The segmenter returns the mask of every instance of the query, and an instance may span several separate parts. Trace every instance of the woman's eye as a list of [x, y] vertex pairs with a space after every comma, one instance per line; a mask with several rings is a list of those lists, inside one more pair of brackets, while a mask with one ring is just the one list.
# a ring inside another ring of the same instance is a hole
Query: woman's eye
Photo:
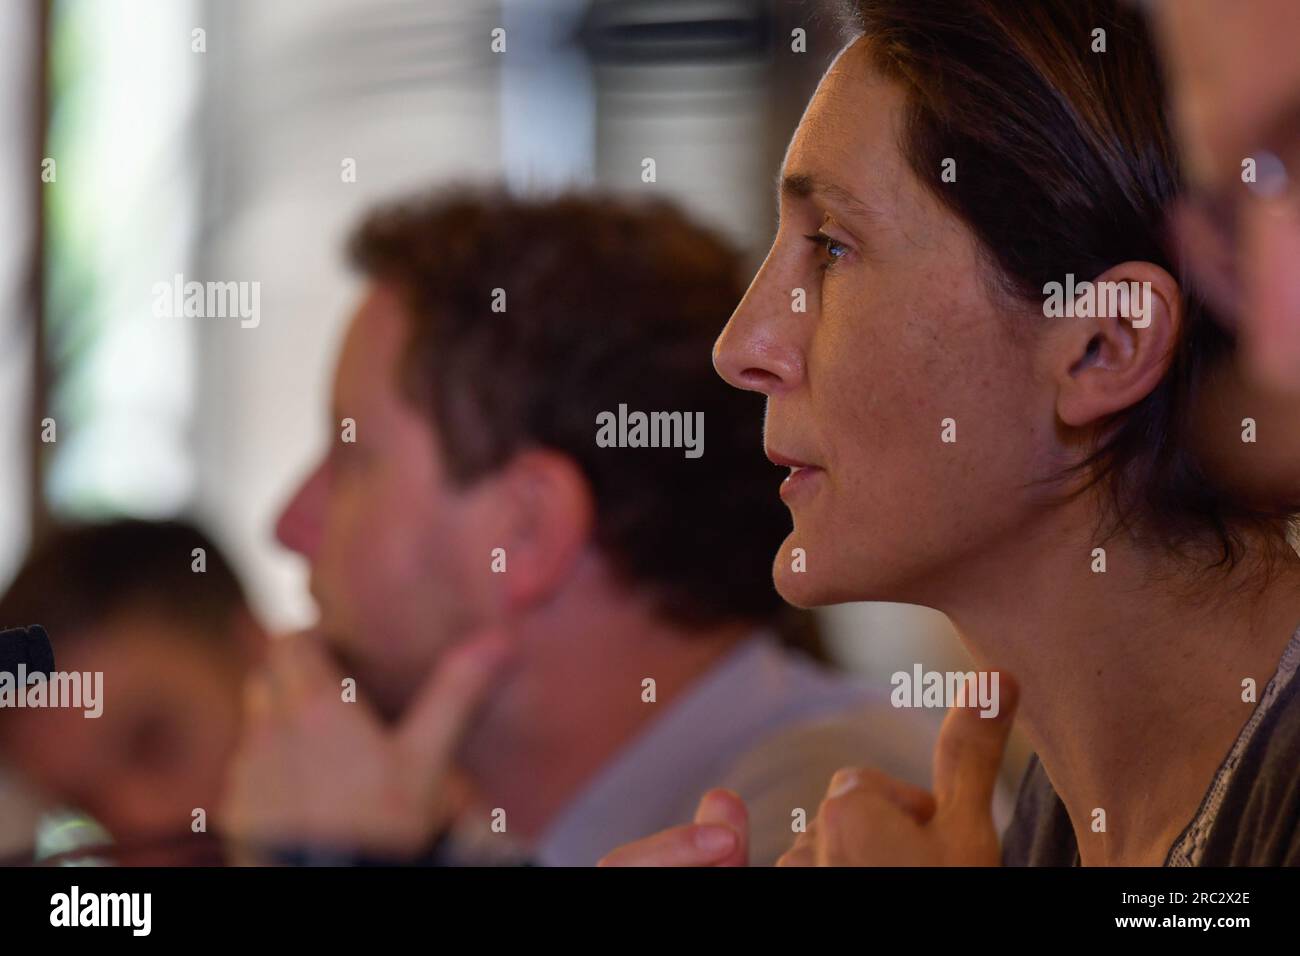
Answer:
[[823, 250], [828, 260], [822, 264], [823, 268], [829, 267], [846, 255], [848, 251], [847, 246], [824, 234], [819, 233], [805, 237]]

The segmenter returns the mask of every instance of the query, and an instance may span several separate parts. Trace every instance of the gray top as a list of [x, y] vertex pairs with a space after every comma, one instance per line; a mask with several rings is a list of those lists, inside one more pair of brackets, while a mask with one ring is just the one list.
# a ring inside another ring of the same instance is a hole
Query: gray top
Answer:
[[[717, 786], [733, 789], [745, 799], [751, 813], [751, 865], [770, 865], [793, 843], [795, 811], [802, 808], [811, 823], [834, 772], [842, 766], [873, 766], [916, 785], [929, 786], [931, 756], [942, 713], [893, 709], [886, 692], [875, 693], [857, 682], [825, 670], [764, 634], [744, 642], [699, 679], [628, 743], [581, 789], [524, 854], [535, 865], [588, 866], [621, 845], [691, 820], [702, 793]], [[503, 863], [501, 839], [458, 833], [452, 859], [485, 862], [485, 844], [495, 844], [491, 856]]]
[[[1300, 664], [1300, 632], [1298, 628], [1284, 651], [1277, 670], [1218, 770], [1194, 817], [1174, 843], [1165, 860], [1166, 866], [1271, 866], [1300, 865], [1300, 681], [1293, 679]], [[1036, 756], [1030, 762], [1022, 782], [1013, 820], [1003, 839], [1003, 861], [1005, 865], [1074, 866], [1079, 864], [1078, 848], [1067, 812]]]

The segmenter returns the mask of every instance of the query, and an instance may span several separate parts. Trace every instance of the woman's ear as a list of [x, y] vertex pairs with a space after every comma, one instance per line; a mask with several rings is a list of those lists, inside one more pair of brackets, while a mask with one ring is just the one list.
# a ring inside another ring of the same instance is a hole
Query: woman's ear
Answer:
[[1045, 321], [1064, 323], [1060, 336], [1054, 336], [1052, 367], [1057, 386], [1057, 416], [1066, 426], [1083, 427], [1097, 423], [1140, 402], [1155, 389], [1168, 370], [1184, 318], [1183, 294], [1176, 280], [1164, 269], [1149, 262], [1125, 262], [1111, 268], [1090, 282], [1075, 282], [1075, 297], [1062, 315]]

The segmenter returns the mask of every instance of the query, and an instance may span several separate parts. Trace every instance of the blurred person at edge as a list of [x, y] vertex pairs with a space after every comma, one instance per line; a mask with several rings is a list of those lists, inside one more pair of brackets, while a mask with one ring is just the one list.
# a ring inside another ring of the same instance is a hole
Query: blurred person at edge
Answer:
[[[790, 527], [775, 495], [780, 475], [757, 448], [763, 403], [726, 387], [711, 368], [710, 345], [743, 292], [738, 256], [666, 203], [637, 204], [604, 196], [517, 199], [496, 191], [447, 190], [374, 211], [352, 240], [353, 258], [369, 281], [344, 342], [335, 377], [329, 449], [287, 506], [277, 526], [280, 541], [309, 560], [320, 628], [274, 646], [271, 666], [250, 697], [251, 725], [232, 777], [224, 825], [238, 836], [287, 849], [279, 859], [591, 865], [620, 843], [679, 819], [717, 781], [746, 798], [753, 822], [744, 848], [723, 831], [726, 848], [770, 864], [787, 846], [796, 812], [818, 796], [834, 767], [865, 755], [922, 784], [938, 722], [823, 670], [776, 640], [787, 609], [771, 583], [770, 554]], [[703, 418], [694, 438], [680, 431], [675, 447], [610, 447], [598, 438], [603, 414], [621, 408]], [[343, 703], [340, 686], [353, 676], [362, 699]], [[356, 441], [339, 440], [350, 421]]]
[[[765, 449], [793, 471], [781, 489], [795, 526], [780, 552], [799, 547], [820, 560], [803, 575], [775, 562], [777, 590], [797, 607], [876, 599], [921, 604], [946, 612], [979, 667], [1002, 674], [1000, 715], [986, 720], [970, 707], [951, 708], [935, 751], [932, 792], [870, 767], [845, 767], [832, 778], [814, 820], [780, 860], [785, 865], [1300, 865], [1300, 558], [1287, 541], [1300, 487], [1270, 503], [1205, 473], [1196, 408], [1213, 397], [1215, 370], [1234, 360], [1232, 337], [1182, 281], [1165, 223], [1180, 180], [1154, 48], [1140, 13], [1124, 0], [858, 0], [848, 3], [855, 37], [825, 74], [786, 152], [775, 244], [714, 349], [719, 373], [735, 386], [766, 395]], [[999, 835], [988, 806], [1014, 712], [1034, 748], [1009, 830]], [[699, 849], [705, 825], [684, 824], [617, 850], [606, 863], [714, 863], [726, 857]], [[1069, 276], [1096, 283], [1148, 284], [1147, 306], [1056, 311], [1048, 289]], [[726, 826], [743, 835], [743, 805], [722, 791], [708, 796]], [[789, 289], [808, 289], [807, 313], [789, 315]], [[944, 421], [954, 422], [956, 441], [942, 441]], [[1094, 52], [1097, 28], [1108, 38], [1105, 53]]]
[[1173, 117], [1182, 147], [1189, 197], [1181, 216], [1182, 236], [1206, 291], [1222, 314], [1238, 318], [1243, 350], [1263, 384], [1300, 394], [1300, 55], [1300, 5], [1291, 0], [1151, 0], [1170, 84]]
[[189, 837], [214, 817], [239, 735], [246, 675], [262, 662], [267, 636], [253, 613], [234, 570], [211, 538], [186, 521], [121, 520], [58, 527], [36, 544], [0, 601], [0, 625], [42, 624], [49, 634], [59, 672], [103, 673], [101, 714], [90, 719], [78, 708], [0, 710], [0, 754], [51, 805], [84, 811], [107, 831], [114, 844], [95, 855], [135, 864], [213, 861], [189, 855], [219, 852]]
[[[1300, 488], [1300, 55], [1300, 3], [1290, 0], [1149, 0], [1170, 84], [1173, 122], [1182, 147], [1188, 196], [1177, 205], [1172, 222], [1199, 284], [1242, 343], [1240, 362], [1219, 369], [1212, 399], [1205, 404], [1205, 448], [1209, 464], [1229, 480], [1266, 498], [1288, 488]], [[1240, 455], [1243, 420], [1250, 418], [1259, 437], [1248, 456]]]

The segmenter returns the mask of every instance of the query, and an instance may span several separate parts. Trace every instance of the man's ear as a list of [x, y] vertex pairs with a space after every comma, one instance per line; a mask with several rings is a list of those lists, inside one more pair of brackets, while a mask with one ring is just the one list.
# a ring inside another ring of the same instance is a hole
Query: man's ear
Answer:
[[545, 449], [530, 449], [516, 454], [500, 475], [497, 502], [504, 509], [505, 569], [501, 574], [504, 594], [510, 608], [519, 609], [544, 601], [561, 588], [594, 534], [595, 504], [590, 484], [578, 464], [568, 455]]
[[1114, 266], [1093, 280], [1091, 308], [1082, 294], [1074, 300], [1075, 315], [1046, 319], [1062, 324], [1061, 333], [1053, 338], [1052, 370], [1057, 386], [1057, 416], [1067, 426], [1082, 427], [1099, 422], [1140, 402], [1156, 388], [1169, 367], [1184, 318], [1183, 294], [1177, 282], [1165, 269], [1147, 262], [1127, 262]]

